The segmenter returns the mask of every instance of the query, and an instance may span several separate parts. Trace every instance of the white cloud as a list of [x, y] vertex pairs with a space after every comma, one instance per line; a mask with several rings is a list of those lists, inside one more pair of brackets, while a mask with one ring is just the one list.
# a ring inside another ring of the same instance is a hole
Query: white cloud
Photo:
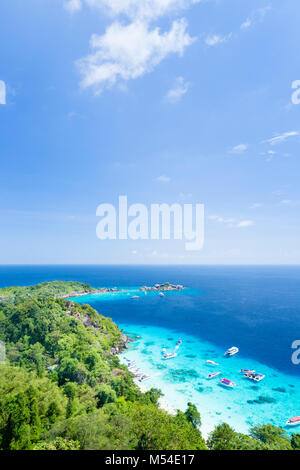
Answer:
[[162, 16], [169, 12], [187, 8], [194, 4], [201, 2], [203, 0], [84, 0], [91, 7], [97, 7], [107, 11], [110, 15], [116, 17], [121, 15], [125, 15], [130, 18], [136, 20], [136, 19], [149, 20]]
[[6, 85], [4, 81], [0, 80], [0, 105], [5, 105], [6, 103]]
[[64, 3], [64, 8], [71, 13], [73, 13], [81, 9], [82, 5], [81, 0], [65, 0]]
[[157, 176], [156, 181], [164, 183], [167, 183], [171, 181], [171, 178], [167, 176], [163, 175], [162, 175], [158, 177]]
[[263, 21], [264, 18], [267, 13], [272, 8], [269, 6], [265, 6], [267, 7], [260, 8], [252, 12], [250, 16], [241, 24], [240, 29], [245, 31], [246, 30], [247, 30], [256, 23], [259, 22]]
[[234, 228], [232, 227], [239, 228], [243, 228], [248, 227], [254, 225], [254, 222], [251, 220], [243, 220], [239, 222], [236, 219], [232, 218], [224, 218], [217, 215], [211, 215], [207, 218], [221, 224], [225, 224], [227, 227]]
[[215, 46], [221, 43], [223, 43], [227, 41], [231, 38], [232, 34], [232, 33], [229, 34], [225, 36], [221, 36], [216, 34], [211, 34], [206, 37], [205, 42], [208, 46]]
[[244, 152], [248, 149], [248, 145], [246, 144], [240, 144], [234, 147], [230, 150], [230, 153], [240, 154]]
[[186, 94], [189, 88], [190, 84], [183, 79], [183, 77], [178, 77], [175, 82], [174, 87], [169, 90], [166, 96], [166, 98], [169, 102], [173, 104], [178, 102], [184, 94]]
[[298, 131], [289, 131], [291, 132], [286, 132], [280, 135], [278, 135], [263, 142], [264, 143], [268, 143], [272, 145], [276, 145], [281, 143], [288, 139], [289, 137], [298, 136], [300, 135], [300, 132]]
[[241, 24], [240, 28], [243, 30], [245, 30], [251, 27], [252, 23], [252, 20], [249, 18], [247, 18], [246, 21]]
[[300, 205], [300, 201], [298, 200], [293, 200], [285, 199], [281, 201], [280, 200], [280, 205], [294, 207], [298, 207]]
[[90, 55], [78, 61], [78, 65], [83, 78], [81, 84], [83, 88], [95, 86], [97, 93], [101, 93], [104, 88], [111, 86], [120, 80], [124, 80], [135, 79], [143, 75], [152, 71], [157, 65], [171, 53], [182, 55], [186, 47], [193, 43], [194, 39], [190, 37], [186, 30], [187, 25], [186, 20], [182, 19], [173, 22], [171, 29], [167, 32], [161, 33], [159, 28], [150, 29], [148, 25], [142, 22], [137, 21], [125, 26], [118, 22], [115, 22], [108, 27], [103, 35], [93, 35], [90, 42], [91, 47], [93, 51]]
[[254, 225], [254, 222], [251, 220], [244, 220], [240, 222], [235, 226], [238, 228], [244, 228], [249, 227]]

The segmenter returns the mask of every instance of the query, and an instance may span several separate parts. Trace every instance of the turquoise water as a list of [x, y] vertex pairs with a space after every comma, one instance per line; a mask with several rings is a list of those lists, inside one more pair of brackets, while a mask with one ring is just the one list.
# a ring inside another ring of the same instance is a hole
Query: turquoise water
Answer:
[[[146, 387], [158, 387], [165, 393], [164, 406], [183, 409], [190, 400], [196, 403], [202, 415], [202, 431], [206, 434], [219, 422], [226, 421], [245, 433], [251, 425], [270, 422], [283, 427], [288, 418], [300, 415], [300, 365], [293, 365], [291, 343], [300, 338], [300, 266], [87, 266], [0, 266], [0, 286], [19, 285], [32, 285], [43, 281], [66, 280], [86, 282], [95, 287], [125, 286], [126, 292], [93, 295], [73, 299], [78, 302], [89, 303], [102, 314], [110, 317], [130, 334], [142, 337], [133, 343], [124, 355], [135, 359], [142, 371], [151, 375], [151, 379], [141, 384]], [[153, 292], [145, 294], [138, 291], [136, 286], [167, 282], [189, 286], [181, 292], [167, 292], [164, 298]], [[208, 382], [206, 378], [210, 370], [221, 370], [222, 376], [236, 382], [236, 388], [232, 390], [224, 389], [218, 386], [218, 378]], [[240, 368], [250, 368], [267, 375], [264, 381], [257, 384], [248, 381], [239, 374]], [[161, 360], [161, 348], [166, 347], [170, 352], [179, 337], [183, 340], [178, 357], [165, 361]], [[240, 347], [240, 354], [228, 360], [223, 357], [224, 350], [234, 345]], [[208, 358], [220, 363], [220, 367], [210, 368], [204, 363]], [[290, 428], [289, 432], [300, 432], [300, 427]], [[139, 299], [130, 299], [134, 295], [139, 295]]]
[[[247, 433], [250, 427], [257, 424], [271, 423], [284, 428], [287, 418], [300, 415], [300, 378], [287, 374], [245, 355], [241, 351], [236, 357], [224, 358], [224, 350], [237, 344], [228, 343], [224, 349], [200, 337], [178, 331], [171, 327], [160, 327], [148, 324], [130, 323], [118, 321], [119, 326], [134, 340], [120, 357], [121, 361], [126, 364], [126, 359], [135, 360], [141, 372], [152, 377], [141, 384], [146, 389], [153, 387], [160, 388], [164, 394], [164, 404], [175, 410], [178, 409], [185, 410], [188, 401], [196, 404], [202, 415], [202, 431], [206, 436], [218, 423], [227, 422], [238, 431]], [[105, 305], [108, 301], [122, 308], [126, 300], [126, 310], [143, 309], [144, 304], [155, 300], [167, 308], [167, 302], [176, 298], [202, 295], [195, 289], [186, 289], [182, 291], [166, 292], [164, 298], [159, 297], [157, 292], [149, 292], [145, 294], [134, 287], [127, 289], [123, 292], [96, 294], [72, 299], [81, 303], [89, 303], [102, 312], [107, 310]], [[243, 377], [239, 370], [244, 368], [251, 369], [266, 375], [265, 379], [259, 383], [255, 383]], [[161, 360], [163, 347], [169, 352], [173, 351], [180, 336], [182, 342], [177, 357], [167, 360]], [[224, 376], [235, 383], [235, 389], [227, 389], [220, 386], [218, 381]], [[221, 372], [220, 376], [212, 380], [207, 379], [208, 374], [215, 371]], [[214, 360], [219, 366], [209, 366], [205, 360]], [[298, 427], [286, 428], [287, 432], [297, 432]], [[138, 295], [139, 299], [132, 299], [132, 295]]]

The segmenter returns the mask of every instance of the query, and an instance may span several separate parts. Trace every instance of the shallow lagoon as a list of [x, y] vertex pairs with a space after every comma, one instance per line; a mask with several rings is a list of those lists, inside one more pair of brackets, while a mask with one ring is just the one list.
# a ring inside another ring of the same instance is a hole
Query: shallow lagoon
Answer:
[[[142, 386], [147, 389], [153, 387], [160, 388], [164, 394], [163, 404], [170, 409], [185, 409], [188, 401], [195, 403], [202, 414], [202, 434], [207, 435], [217, 423], [226, 422], [241, 432], [248, 432], [249, 427], [257, 424], [270, 423], [283, 427], [287, 419], [300, 414], [300, 381], [298, 377], [286, 374], [243, 354], [243, 350], [237, 355], [231, 358], [224, 358], [224, 349], [200, 337], [180, 331], [176, 328], [137, 323], [136, 309], [143, 309], [148, 302], [159, 301], [165, 304], [176, 296], [190, 297], [202, 294], [194, 289], [186, 289], [179, 292], [175, 291], [165, 293], [165, 297], [160, 299], [157, 292], [144, 293], [133, 287], [127, 288], [122, 292], [94, 294], [73, 299], [76, 301], [88, 303], [105, 314], [109, 314], [109, 308], [106, 309], [107, 302], [118, 304], [121, 309], [125, 300], [127, 313], [132, 309], [135, 313], [134, 318], [128, 318], [128, 322], [117, 320], [118, 324], [135, 341], [129, 344], [129, 349], [120, 356], [122, 362], [126, 364], [126, 359], [134, 360], [142, 372], [151, 376]], [[245, 378], [239, 371], [243, 368], [253, 369], [267, 376], [261, 383], [255, 383]], [[169, 352], [173, 351], [180, 336], [182, 342], [177, 357], [169, 360], [161, 360], [162, 347]], [[222, 376], [231, 380], [237, 385], [234, 389], [223, 388], [218, 383]], [[211, 380], [206, 378], [211, 371], [221, 371], [221, 376]], [[216, 361], [220, 366], [210, 366], [205, 363], [208, 359]], [[289, 433], [296, 432], [299, 427], [285, 428]], [[234, 345], [227, 343], [226, 348]], [[138, 299], [130, 298], [139, 295]]]

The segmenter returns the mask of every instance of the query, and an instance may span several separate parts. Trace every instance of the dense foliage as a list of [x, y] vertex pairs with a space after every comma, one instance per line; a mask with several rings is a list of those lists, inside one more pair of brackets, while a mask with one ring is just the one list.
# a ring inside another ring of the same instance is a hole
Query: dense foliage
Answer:
[[54, 281], [52, 282], [45, 282], [32, 286], [26, 286], [22, 287], [16, 286], [0, 288], [0, 298], [13, 298], [21, 296], [23, 298], [40, 295], [39, 296], [45, 295], [46, 296], [59, 296], [68, 295], [72, 293], [87, 292], [96, 290], [88, 284], [83, 283], [79, 282], [65, 281]]
[[[173, 417], [157, 406], [161, 391], [153, 389], [143, 394], [135, 384], [132, 375], [111, 352], [111, 348], [119, 345], [123, 335], [113, 321], [97, 313], [89, 306], [54, 297], [65, 293], [66, 283], [44, 283], [34, 287], [16, 288], [9, 292], [13, 298], [6, 297], [0, 304], [0, 340], [5, 341], [7, 357], [6, 365], [0, 365], [0, 449], [18, 450], [23, 449], [163, 449], [206, 449], [205, 443], [197, 426], [201, 419], [195, 406], [190, 404], [186, 413], [179, 412]], [[74, 286], [72, 282], [67, 288], [74, 292]], [[79, 291], [84, 286], [76, 286]], [[84, 285], [85, 290], [91, 287]]]

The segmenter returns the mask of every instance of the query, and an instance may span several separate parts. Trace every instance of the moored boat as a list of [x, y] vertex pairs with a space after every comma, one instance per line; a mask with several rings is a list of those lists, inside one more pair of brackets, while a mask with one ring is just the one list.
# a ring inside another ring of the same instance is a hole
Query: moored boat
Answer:
[[171, 353], [164, 353], [162, 357], [163, 360], [164, 358], [164, 360], [173, 358], [177, 356], [177, 353], [175, 352]]
[[238, 353], [239, 352], [239, 348], [237, 347], [232, 347], [228, 349], [224, 354], [224, 356], [229, 357], [230, 357]]
[[256, 370], [248, 369], [242, 369], [241, 368], [240, 373], [245, 374], [250, 373], [254, 373], [255, 371]]
[[220, 385], [227, 388], [234, 388], [235, 386], [235, 384], [231, 381], [225, 378], [223, 378], [219, 381], [219, 385]]
[[206, 364], [211, 365], [217, 366], [220, 364], [218, 363], [217, 363], [211, 360], [206, 360]]
[[300, 425], [300, 416], [296, 417], [294, 417], [288, 420], [286, 423], [287, 426], [295, 426]]
[[212, 379], [220, 375], [222, 373], [220, 372], [212, 372], [214, 373], [210, 373], [207, 377], [207, 379]]
[[257, 382], [259, 382], [265, 378], [265, 375], [260, 373], [256, 373], [255, 371], [251, 371], [244, 374], [244, 376], [248, 379]]
[[150, 378], [152, 376], [150, 376], [146, 374], [145, 374], [141, 376], [139, 380], [141, 382], [146, 380]]

